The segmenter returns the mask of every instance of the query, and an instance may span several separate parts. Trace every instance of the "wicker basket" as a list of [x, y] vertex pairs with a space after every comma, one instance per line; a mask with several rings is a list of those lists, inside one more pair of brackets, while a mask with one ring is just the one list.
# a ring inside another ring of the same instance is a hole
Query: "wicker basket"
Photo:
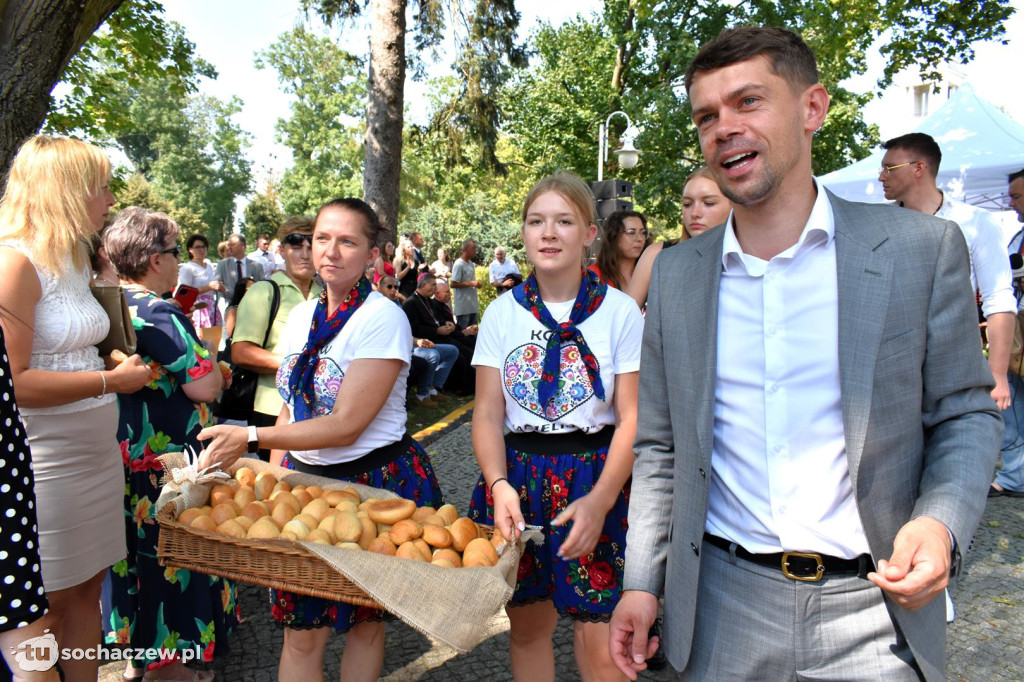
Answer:
[[208, 531], [198, 530], [178, 523], [172, 507], [167, 507], [156, 516], [160, 525], [158, 555], [164, 565], [311, 596], [376, 608], [383, 607], [344, 576], [331, 568], [319, 557], [309, 552], [301, 546], [287, 540], [236, 539]]

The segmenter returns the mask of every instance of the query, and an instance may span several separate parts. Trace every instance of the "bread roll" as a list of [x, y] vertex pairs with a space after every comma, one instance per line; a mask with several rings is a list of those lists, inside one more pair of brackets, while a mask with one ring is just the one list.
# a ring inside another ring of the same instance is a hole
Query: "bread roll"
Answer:
[[470, 519], [466, 517], [461, 517], [451, 524], [448, 528], [452, 536], [452, 546], [456, 551], [463, 552], [468, 544], [473, 540], [478, 538], [478, 529], [475, 523]]
[[246, 536], [250, 539], [273, 539], [278, 538], [280, 534], [280, 530], [274, 522], [269, 517], [265, 517], [254, 522], [252, 526], [248, 529]]
[[332, 512], [332, 508], [327, 501], [321, 498], [315, 498], [302, 508], [302, 512], [311, 515], [320, 521]]
[[391, 556], [395, 556], [397, 551], [396, 546], [388, 538], [376, 537], [370, 544], [367, 551]]
[[432, 525], [442, 527], [449, 525], [442, 517], [437, 514], [432, 514], [421, 520], [422, 525]]
[[390, 531], [391, 539], [399, 546], [408, 541], [416, 539], [422, 536], [423, 532], [423, 527], [417, 522], [410, 519], [403, 519], [392, 525]]
[[306, 490], [299, 490], [293, 489], [291, 492], [295, 497], [303, 509], [307, 506], [312, 502], [313, 498]]
[[234, 496], [233, 501], [243, 509], [251, 502], [255, 501], [256, 499], [255, 491], [250, 487], [242, 486], [236, 492]]
[[280, 505], [275, 505], [271, 513], [271, 517], [281, 530], [287, 522], [291, 521], [295, 514], [291, 505], [285, 504], [278, 504]]
[[208, 515], [199, 515], [191, 522], [190, 527], [194, 529], [215, 532], [218, 524]]
[[254, 490], [258, 500], [264, 500], [268, 499], [277, 483], [277, 479], [270, 472], [262, 472], [256, 475], [254, 482]]
[[237, 516], [237, 512], [233, 504], [233, 499], [229, 502], [226, 502], [216, 505], [209, 515], [217, 527], [226, 521], [233, 519]]
[[324, 492], [321, 486], [316, 485], [306, 486], [306, 492], [314, 499], [321, 498]]
[[427, 544], [437, 548], [446, 548], [451, 546], [452, 542], [452, 535], [446, 528], [432, 525], [422, 525], [422, 538]]
[[446, 568], [457, 568], [454, 564], [449, 561], [445, 559], [435, 559], [430, 562], [434, 565]]
[[370, 518], [375, 522], [393, 525], [399, 521], [410, 518], [416, 510], [415, 502], [402, 498], [394, 498], [396, 499], [379, 500], [372, 503], [366, 508]]
[[435, 509], [430, 506], [423, 506], [415, 509], [415, 510], [411, 517], [415, 521], [422, 523], [424, 519], [436, 513]]
[[459, 554], [450, 548], [446, 548], [442, 549], [437, 549], [432, 553], [432, 561], [443, 560], [449, 562], [452, 566], [457, 568], [462, 566], [461, 558]]
[[398, 546], [396, 553], [396, 557], [407, 559], [426, 562], [427, 560], [417, 546], [412, 541], [408, 541]]
[[358, 542], [362, 536], [363, 530], [363, 525], [353, 512], [342, 511], [334, 513], [334, 519], [333, 534], [336, 542]]
[[492, 566], [496, 564], [498, 560], [497, 554], [494, 548], [486, 538], [478, 538], [471, 541], [467, 546], [463, 552], [462, 562], [464, 567], [487, 566]]
[[246, 530], [234, 519], [229, 519], [216, 527], [216, 532], [225, 536], [242, 539], [246, 537]]
[[250, 467], [244, 466], [237, 469], [234, 475], [234, 479], [241, 485], [253, 488], [255, 487], [256, 474]]
[[248, 530], [254, 522], [252, 518], [242, 515], [240, 515], [234, 519], [243, 529]]
[[374, 539], [376, 539], [376, 525], [367, 517], [358, 517], [357, 517], [362, 525], [362, 532], [358, 544], [365, 550], [369, 548]]
[[455, 522], [458, 518], [458, 512], [455, 506], [451, 504], [446, 504], [437, 509], [436, 513], [445, 521], [444, 525], [449, 525]]
[[301, 513], [292, 518], [302, 522], [308, 529], [312, 530], [318, 527], [320, 521], [316, 517], [305, 513]]
[[286, 523], [281, 533], [293, 533], [297, 539], [302, 540], [306, 538], [310, 532], [310, 529], [303, 523], [295, 518], [287, 523]]
[[271, 510], [269, 506], [265, 502], [259, 501], [253, 501], [246, 505], [242, 510], [241, 514], [255, 521], [270, 514]]
[[184, 510], [177, 518], [178, 523], [188, 526], [199, 516], [203, 515], [199, 508], [190, 508]]
[[287, 504], [292, 507], [293, 514], [298, 514], [302, 508], [302, 506], [294, 494], [289, 491], [283, 491], [279, 490], [271, 495], [271, 500], [275, 507], [282, 504]]
[[331, 507], [336, 507], [338, 503], [344, 500], [352, 501], [349, 496], [340, 490], [329, 490], [325, 491], [321, 499], [325, 499]]
[[418, 549], [422, 556], [424, 561], [429, 563], [431, 561], [433, 550], [422, 538], [417, 538], [412, 541], [413, 545]]
[[315, 529], [310, 531], [306, 538], [306, 541], [321, 544], [333, 544], [332, 539], [328, 534], [328, 533], [320, 529]]

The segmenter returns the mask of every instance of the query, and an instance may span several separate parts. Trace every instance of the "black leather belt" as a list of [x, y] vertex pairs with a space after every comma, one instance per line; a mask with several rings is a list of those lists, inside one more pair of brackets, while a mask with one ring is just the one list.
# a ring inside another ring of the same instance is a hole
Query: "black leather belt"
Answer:
[[780, 569], [785, 576], [794, 580], [811, 582], [820, 580], [826, 575], [836, 574], [855, 575], [862, 578], [875, 569], [870, 555], [864, 554], [852, 559], [845, 559], [809, 552], [784, 552], [765, 554], [755, 554], [724, 538], [704, 533], [703, 540], [730, 553], [735, 546], [734, 552], [737, 557], [767, 567]]

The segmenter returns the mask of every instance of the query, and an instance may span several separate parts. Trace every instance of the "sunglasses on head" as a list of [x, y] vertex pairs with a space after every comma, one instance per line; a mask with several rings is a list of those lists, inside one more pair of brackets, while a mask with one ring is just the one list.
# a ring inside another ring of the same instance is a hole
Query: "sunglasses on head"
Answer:
[[284, 237], [283, 242], [287, 245], [295, 247], [300, 247], [304, 243], [311, 246], [312, 244], [312, 234], [293, 233]]

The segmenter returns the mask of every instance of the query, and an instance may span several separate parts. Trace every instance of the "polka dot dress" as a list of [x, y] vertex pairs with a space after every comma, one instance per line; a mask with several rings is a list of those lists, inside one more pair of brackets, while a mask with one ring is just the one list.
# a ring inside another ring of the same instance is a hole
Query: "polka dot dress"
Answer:
[[[24, 626], [44, 615], [48, 605], [44, 590], [39, 557], [35, 499], [29, 447], [15, 401], [8, 356], [4, 350], [0, 359], [0, 633]], [[0, 330], [0, 350], [4, 349], [2, 331]]]

